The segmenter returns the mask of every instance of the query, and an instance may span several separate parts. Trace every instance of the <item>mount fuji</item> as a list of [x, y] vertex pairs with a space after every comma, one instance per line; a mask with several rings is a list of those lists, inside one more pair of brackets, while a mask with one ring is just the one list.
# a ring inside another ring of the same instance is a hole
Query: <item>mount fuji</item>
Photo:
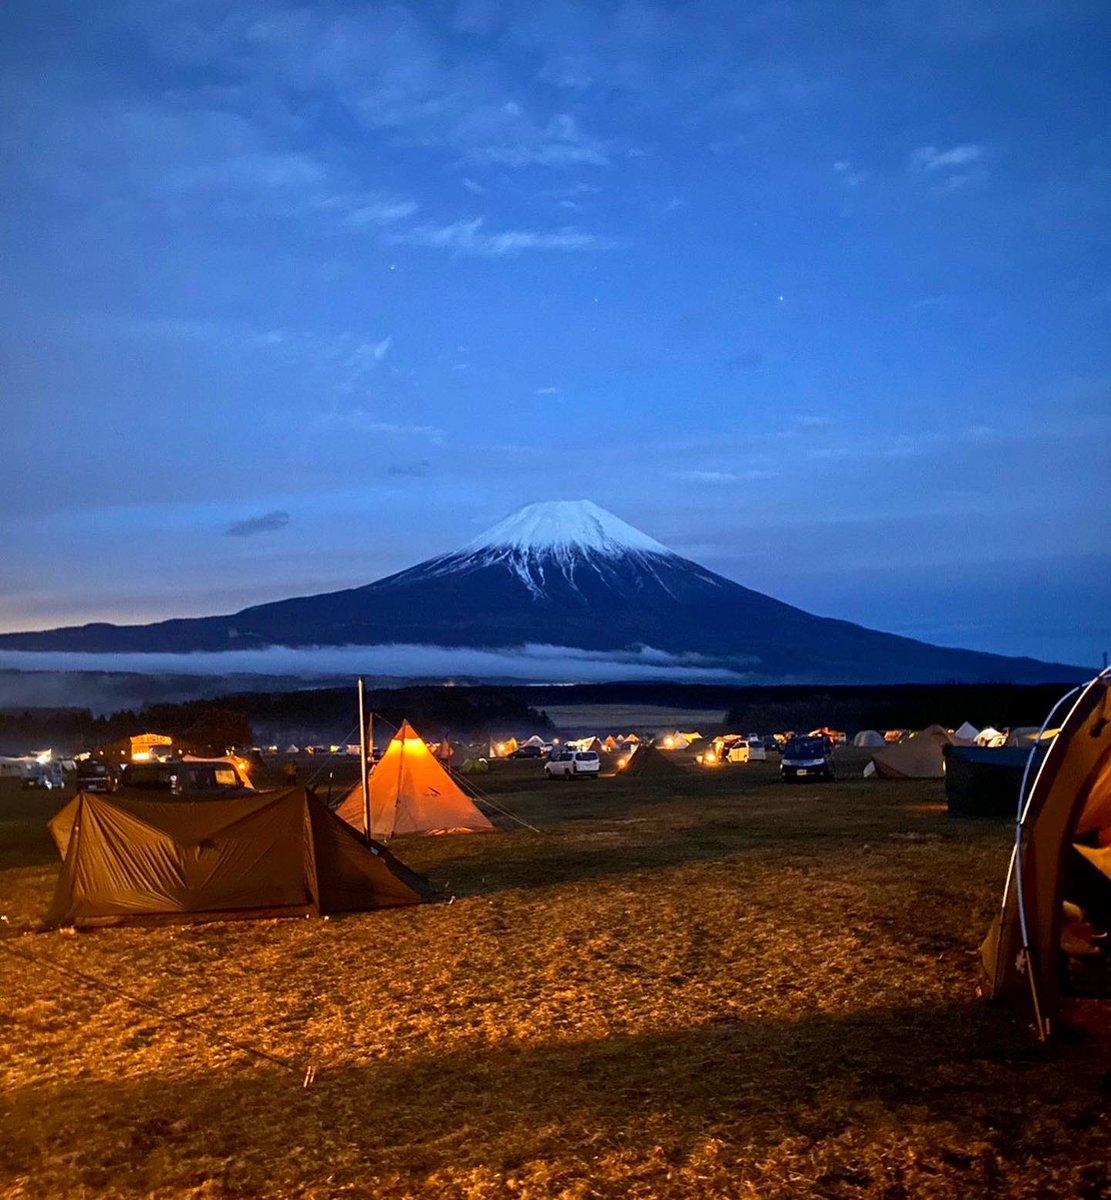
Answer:
[[253, 606], [231, 615], [171, 620], [136, 626], [98, 624], [0, 636], [0, 652], [66, 652], [81, 655], [194, 655], [288, 647], [442, 647], [446, 661], [459, 648], [515, 654], [539, 647], [598, 658], [639, 655], [660, 666], [656, 677], [667, 678], [670, 668], [693, 667], [750, 683], [1059, 682], [1086, 677], [1082, 668], [932, 645], [811, 614], [740, 585], [685, 558], [588, 500], [531, 503], [462, 547], [362, 587]]

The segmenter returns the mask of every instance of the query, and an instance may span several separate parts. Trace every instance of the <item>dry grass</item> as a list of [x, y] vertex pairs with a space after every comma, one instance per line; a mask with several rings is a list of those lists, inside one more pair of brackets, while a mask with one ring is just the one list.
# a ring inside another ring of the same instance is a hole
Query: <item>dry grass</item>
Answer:
[[[1104, 1196], [1109, 1146], [1103, 1052], [1091, 1046], [1036, 1050], [1006, 1016], [974, 1001], [976, 950], [1001, 884], [1008, 832], [999, 826], [952, 822], [942, 812], [940, 783], [781, 786], [773, 762], [666, 783], [622, 780], [543, 785], [534, 764], [501, 764], [482, 783], [545, 832], [402, 841], [394, 849], [456, 895], [455, 903], [329, 920], [273, 921], [21, 936], [8, 944], [103, 977], [232, 1036], [320, 1070], [315, 1085], [96, 990], [0, 953], [3, 1106], [0, 1172], [4, 1196], [221, 1197], [700, 1197], [833, 1197]], [[25, 794], [0, 795], [0, 911], [16, 924], [43, 912], [56, 870]]]

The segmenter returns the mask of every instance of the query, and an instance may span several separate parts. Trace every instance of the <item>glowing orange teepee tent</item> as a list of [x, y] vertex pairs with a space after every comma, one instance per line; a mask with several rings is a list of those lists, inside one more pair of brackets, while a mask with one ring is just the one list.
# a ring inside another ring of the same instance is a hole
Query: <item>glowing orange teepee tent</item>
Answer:
[[[370, 776], [371, 819], [373, 836], [380, 839], [409, 834], [428, 835], [493, 831], [494, 827], [448, 774], [410, 724], [404, 721]], [[359, 783], [346, 795], [337, 810], [339, 816], [361, 832], [365, 832], [362, 787]]]

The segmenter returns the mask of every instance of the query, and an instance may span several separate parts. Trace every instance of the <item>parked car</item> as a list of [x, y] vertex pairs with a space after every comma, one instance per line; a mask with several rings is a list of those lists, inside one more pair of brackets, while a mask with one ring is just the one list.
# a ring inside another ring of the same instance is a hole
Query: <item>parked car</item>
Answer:
[[44, 764], [35, 763], [29, 766], [24, 772], [21, 784], [22, 789], [60, 790], [64, 788], [65, 784], [61, 763], [56, 761], [52, 761]]
[[76, 788], [77, 792], [96, 793], [110, 793], [116, 790], [117, 781], [114, 773], [107, 763], [91, 760], [79, 762], [76, 772]]
[[524, 745], [519, 747], [507, 756], [511, 759], [538, 759], [543, 757], [543, 751], [540, 746], [532, 745]]
[[250, 790], [234, 766], [223, 762], [169, 762], [127, 764], [121, 769], [120, 788], [187, 793], [208, 792], [232, 794]]
[[758, 737], [751, 737], [746, 739], [749, 751], [749, 761], [757, 761], [761, 762], [766, 761], [766, 753], [762, 739]]
[[551, 754], [544, 768], [546, 776], [550, 779], [561, 778], [569, 779], [585, 775], [597, 775], [601, 765], [597, 751], [580, 751], [569, 749], [555, 749]]
[[792, 738], [783, 749], [780, 767], [781, 777], [785, 780], [804, 778], [811, 778], [833, 780], [835, 776], [831, 748], [826, 738], [805, 736]]

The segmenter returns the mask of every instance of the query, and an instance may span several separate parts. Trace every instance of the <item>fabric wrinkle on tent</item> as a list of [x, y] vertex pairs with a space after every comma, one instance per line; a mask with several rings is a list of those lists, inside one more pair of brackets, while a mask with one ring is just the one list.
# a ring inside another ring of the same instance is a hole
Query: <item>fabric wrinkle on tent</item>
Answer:
[[1111, 933], [1111, 904], [1101, 912], [1084, 913], [1083, 902], [1094, 897], [1082, 887], [1093, 870], [1106, 878], [1111, 867], [1104, 849], [1111, 844], [1111, 669], [1062, 699], [1045, 724], [1060, 729], [1041, 757], [1033, 752], [1002, 902], [981, 949], [984, 994], [989, 998], [1009, 1001], [1030, 1018], [1039, 1038], [1051, 1036], [1070, 981], [1070, 958], [1076, 958], [1075, 915], [1101, 923], [1104, 933]]
[[287, 915], [316, 915], [410, 905], [432, 897], [428, 883], [379, 846], [365, 844], [306, 788], [294, 788], [226, 799], [155, 801], [116, 794], [78, 794], [48, 825], [64, 862], [46, 921], [49, 926], [170, 920], [229, 919]]
[[[495, 828], [437, 760], [411, 725], [405, 720], [369, 776], [372, 836], [384, 838], [406, 835], [435, 835], [455, 833], [493, 832]], [[337, 809], [338, 816], [360, 832], [365, 832], [365, 813], [361, 782], [346, 794]]]

